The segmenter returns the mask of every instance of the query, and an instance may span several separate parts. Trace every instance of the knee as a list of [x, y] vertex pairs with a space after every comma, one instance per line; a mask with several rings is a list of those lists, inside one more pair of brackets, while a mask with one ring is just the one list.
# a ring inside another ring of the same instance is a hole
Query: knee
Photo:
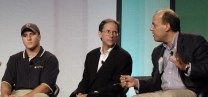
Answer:
[[37, 93], [32, 97], [49, 97], [47, 94], [43, 93]]

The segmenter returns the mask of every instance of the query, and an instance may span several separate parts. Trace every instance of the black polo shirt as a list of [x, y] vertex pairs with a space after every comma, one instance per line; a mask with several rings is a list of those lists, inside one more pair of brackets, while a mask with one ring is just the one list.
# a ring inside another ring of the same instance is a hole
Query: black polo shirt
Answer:
[[27, 51], [23, 51], [11, 56], [10, 56], [5, 73], [2, 79], [3, 82], [6, 82], [10, 84], [15, 90], [24, 89], [33, 89], [43, 83], [47, 85], [48, 85], [52, 92], [54, 90], [56, 81], [59, 71], [58, 61], [56, 57], [52, 54], [50, 52], [46, 51], [41, 47], [41, 49], [37, 55], [32, 59], [29, 62], [29, 58], [26, 52]]

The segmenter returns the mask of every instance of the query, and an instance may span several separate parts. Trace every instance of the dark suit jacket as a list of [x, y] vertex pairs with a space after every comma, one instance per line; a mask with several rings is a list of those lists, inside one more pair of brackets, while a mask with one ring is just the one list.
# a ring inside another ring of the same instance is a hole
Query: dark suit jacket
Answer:
[[[185, 76], [183, 71], [179, 71], [182, 80], [186, 87], [196, 92], [197, 93], [200, 91], [206, 91], [208, 87], [208, 44], [206, 40], [202, 37], [197, 35], [187, 34], [179, 33], [177, 44], [177, 51], [183, 62], [189, 64], [187, 63], [191, 63], [191, 72], [189, 77]], [[140, 93], [149, 92], [160, 90], [161, 90], [161, 75], [163, 75], [159, 73], [159, 69], [158, 62], [159, 58], [162, 57], [165, 49], [162, 44], [161, 44], [153, 50], [152, 57], [152, 62], [154, 66], [153, 65], [152, 79], [148, 80], [140, 80], [140, 87], [139, 91]]]
[[95, 49], [89, 52], [86, 57], [84, 70], [83, 77], [77, 88], [77, 93], [84, 93], [88, 94], [88, 97], [94, 97], [94, 92], [98, 91], [99, 92], [99, 96], [97, 97], [118, 97], [119, 94], [123, 92], [123, 88], [119, 85], [115, 85], [115, 83], [120, 83], [120, 75], [131, 75], [132, 69], [132, 59], [129, 53], [117, 45], [115, 45], [115, 46], [110, 53], [108, 57], [101, 67], [97, 73], [97, 69], [100, 56], [100, 48]]

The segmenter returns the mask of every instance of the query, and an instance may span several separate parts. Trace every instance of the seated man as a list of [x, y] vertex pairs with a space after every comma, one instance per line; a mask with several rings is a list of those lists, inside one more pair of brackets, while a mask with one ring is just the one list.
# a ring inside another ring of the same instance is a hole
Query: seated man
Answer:
[[119, 79], [121, 74], [126, 74], [131, 75], [132, 69], [132, 59], [129, 53], [116, 44], [117, 40], [119, 36], [119, 24], [118, 22], [111, 19], [106, 19], [101, 22], [99, 26], [99, 30], [98, 35], [102, 42], [102, 46], [91, 51], [87, 54], [85, 62], [84, 69], [83, 77], [77, 88], [76, 92], [72, 95], [69, 97], [76, 97], [74, 96], [81, 97], [118, 97], [123, 91], [122, 87], [120, 85], [120, 81]]
[[58, 61], [56, 57], [48, 51], [44, 50], [40, 44], [41, 37], [39, 29], [36, 24], [28, 23], [22, 27], [21, 31], [21, 35], [23, 43], [26, 49], [25, 50], [11, 56], [9, 59], [5, 73], [2, 79], [1, 88], [1, 93], [2, 97], [50, 97], [48, 96], [54, 92], [55, 86], [56, 81], [59, 71]]
[[152, 53], [152, 61], [153, 65], [152, 78], [148, 80], [136, 79], [128, 75], [123, 75], [120, 79], [123, 87], [134, 87], [139, 94], [133, 97], [195, 97], [202, 92], [206, 92], [208, 89], [208, 43], [202, 36], [190, 34], [180, 33], [180, 19], [174, 11], [170, 9], [163, 9], [165, 10], [160, 10], [155, 13], [152, 19], [152, 23], [151, 30], [153, 34], [154, 40], [158, 42], [163, 42], [159, 46], [155, 47]]

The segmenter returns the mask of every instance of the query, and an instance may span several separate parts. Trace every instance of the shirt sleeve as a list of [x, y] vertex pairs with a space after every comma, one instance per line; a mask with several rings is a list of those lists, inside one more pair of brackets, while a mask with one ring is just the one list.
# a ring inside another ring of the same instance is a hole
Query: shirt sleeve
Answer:
[[52, 92], [55, 88], [55, 86], [57, 78], [59, 71], [59, 67], [58, 60], [54, 55], [50, 55], [52, 56], [48, 56], [50, 57], [46, 59], [48, 60], [45, 60], [44, 70], [43, 71], [41, 75], [41, 79], [40, 79], [42, 84], [44, 84], [48, 85], [49, 88], [53, 90], [51, 90]]
[[136, 87], [134, 87], [135, 93], [138, 94], [139, 94], [139, 90], [140, 86], [139, 80], [137, 80], [138, 82], [138, 86]]
[[9, 59], [9, 61], [8, 61], [6, 69], [2, 79], [2, 82], [6, 82], [12, 86], [14, 85], [15, 81], [15, 77], [16, 71], [15, 73], [16, 69], [15, 71], [16, 66], [15, 65], [16, 61], [14, 57], [11, 56]]

